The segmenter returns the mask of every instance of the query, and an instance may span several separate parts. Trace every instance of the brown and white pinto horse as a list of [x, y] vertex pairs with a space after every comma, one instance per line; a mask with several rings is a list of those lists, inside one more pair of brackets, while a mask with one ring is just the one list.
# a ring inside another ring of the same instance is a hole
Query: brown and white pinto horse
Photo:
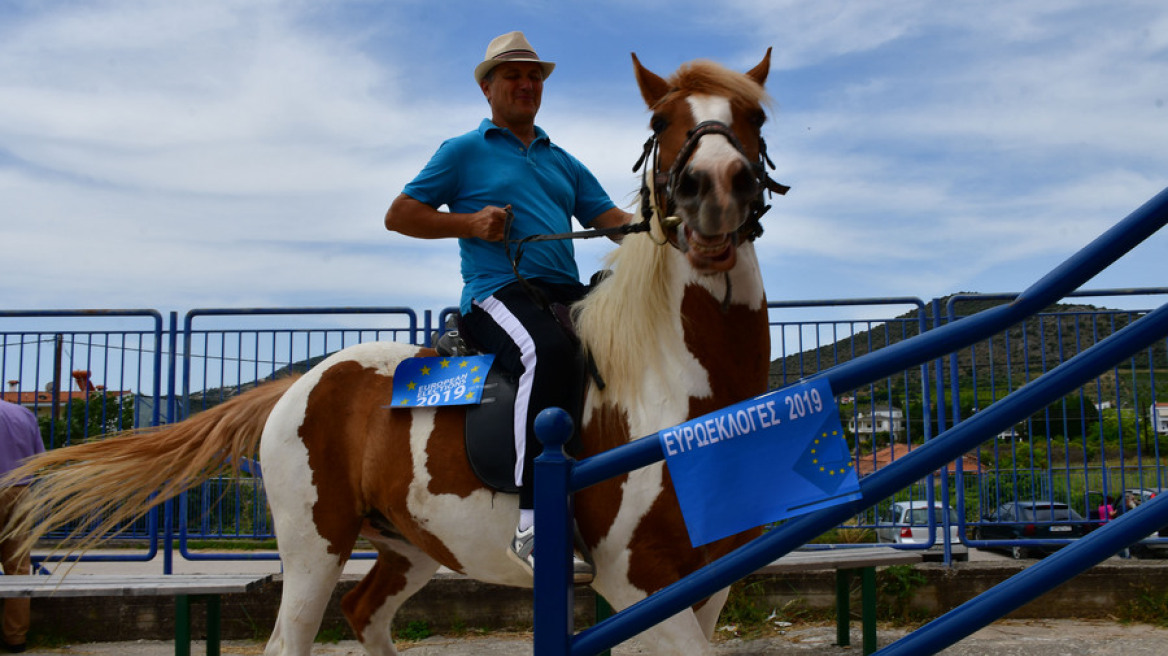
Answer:
[[[396, 654], [389, 629], [396, 610], [443, 566], [487, 582], [530, 587], [531, 581], [505, 554], [518, 514], [517, 496], [494, 492], [479, 482], [463, 455], [463, 408], [387, 409], [395, 366], [403, 359], [432, 352], [402, 343], [365, 343], [335, 353], [301, 377], [269, 383], [174, 426], [49, 452], [13, 474], [40, 476], [23, 499], [23, 526], [36, 538], [53, 525], [107, 508], [112, 523], [124, 520], [196, 483], [258, 448], [284, 569], [283, 597], [266, 655], [308, 655], [331, 592], [359, 535], [374, 543], [379, 555], [369, 574], [344, 598], [343, 609], [355, 633], [370, 655]], [[689, 63], [667, 81], [646, 69], [633, 56], [637, 82], [653, 114], [654, 152], [646, 176], [650, 231], [627, 236], [609, 259], [614, 273], [575, 308], [579, 332], [607, 385], [590, 388], [583, 412], [582, 439], [585, 457], [766, 391], [769, 337], [764, 291], [753, 243], [738, 236], [758, 216], [765, 156], [761, 138], [770, 50], [746, 75], [706, 62]], [[594, 588], [617, 608], [625, 608], [755, 536], [753, 531], [692, 549], [665, 466], [659, 463], [577, 493], [577, 525], [597, 564]], [[725, 591], [655, 627], [646, 643], [656, 654], [691, 655], [704, 652], [726, 595]]]

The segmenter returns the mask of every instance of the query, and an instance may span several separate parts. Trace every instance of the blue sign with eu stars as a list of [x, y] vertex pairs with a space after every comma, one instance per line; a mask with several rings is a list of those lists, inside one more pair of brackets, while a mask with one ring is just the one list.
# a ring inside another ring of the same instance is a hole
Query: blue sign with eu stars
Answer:
[[395, 370], [391, 406], [396, 408], [411, 407], [425, 407], [479, 404], [486, 377], [495, 356], [488, 354], [462, 357], [421, 357], [409, 358], [401, 362]]
[[836, 404], [827, 380], [815, 380], [777, 390], [659, 432], [658, 436], [693, 547], [699, 546], [755, 527], [861, 498], [859, 483], [843, 433]]

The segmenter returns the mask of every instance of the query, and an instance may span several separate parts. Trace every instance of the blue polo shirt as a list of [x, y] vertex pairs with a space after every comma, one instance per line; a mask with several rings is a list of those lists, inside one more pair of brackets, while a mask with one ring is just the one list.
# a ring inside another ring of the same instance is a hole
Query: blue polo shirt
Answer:
[[[511, 132], [484, 118], [478, 129], [445, 141], [417, 177], [402, 190], [412, 198], [436, 208], [445, 205], [453, 213], [473, 213], [488, 205], [503, 207], [510, 204], [515, 218], [510, 237], [514, 241], [533, 234], [570, 232], [572, 215], [584, 226], [615, 205], [592, 174], [581, 162], [553, 143], [542, 129], [536, 126], [536, 138], [528, 148]], [[473, 300], [482, 300], [516, 280], [503, 243], [464, 238], [459, 239], [464, 286], [460, 306], [462, 313], [470, 312]], [[571, 239], [526, 243], [520, 265], [520, 273], [527, 278], [563, 284], [580, 282]]]

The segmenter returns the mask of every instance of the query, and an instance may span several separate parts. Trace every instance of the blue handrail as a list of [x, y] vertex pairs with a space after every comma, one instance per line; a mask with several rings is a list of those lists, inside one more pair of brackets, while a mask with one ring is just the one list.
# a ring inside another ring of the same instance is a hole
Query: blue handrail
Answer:
[[[863, 499], [799, 517], [573, 637], [571, 633], [570, 533], [571, 519], [571, 492], [664, 459], [658, 439], [641, 439], [577, 463], [563, 455], [562, 446], [571, 428], [554, 408], [536, 430], [546, 447], [536, 462], [536, 521], [546, 542], [535, 579], [535, 652], [543, 656], [596, 654], [636, 635], [749, 574], [841, 522], [854, 513], [928, 474], [1111, 366], [1168, 334], [1168, 308], [1166, 304], [952, 429], [860, 481]], [[1032, 315], [1070, 293], [1168, 223], [1168, 192], [1167, 188], [1020, 294], [1015, 300], [834, 367], [812, 378], [826, 378], [836, 394], [931, 360], [984, 338]], [[1065, 578], [1094, 563], [1084, 560], [1102, 554], [1095, 563], [1116, 551], [1110, 546], [1131, 536], [1136, 540], [1162, 524], [1159, 510], [1132, 517], [1117, 528], [1111, 524], [1081, 540], [1088, 545], [1044, 568], [1048, 576]], [[1041, 593], [1038, 586], [1017, 586], [1006, 593], [1019, 605]], [[945, 626], [936, 641], [951, 644], [963, 636]], [[973, 631], [994, 618], [984, 613], [968, 620]], [[1091, 547], [1091, 542], [1103, 542], [1104, 547]]]

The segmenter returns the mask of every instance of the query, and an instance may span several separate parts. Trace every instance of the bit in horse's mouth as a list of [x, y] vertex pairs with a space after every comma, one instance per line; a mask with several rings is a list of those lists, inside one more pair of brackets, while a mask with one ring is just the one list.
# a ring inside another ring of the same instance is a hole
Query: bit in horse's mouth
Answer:
[[696, 269], [704, 271], [717, 272], [726, 271], [732, 268], [736, 262], [736, 241], [734, 233], [707, 236], [695, 231], [690, 226], [685, 226], [681, 236], [686, 246], [684, 250], [691, 265]]

